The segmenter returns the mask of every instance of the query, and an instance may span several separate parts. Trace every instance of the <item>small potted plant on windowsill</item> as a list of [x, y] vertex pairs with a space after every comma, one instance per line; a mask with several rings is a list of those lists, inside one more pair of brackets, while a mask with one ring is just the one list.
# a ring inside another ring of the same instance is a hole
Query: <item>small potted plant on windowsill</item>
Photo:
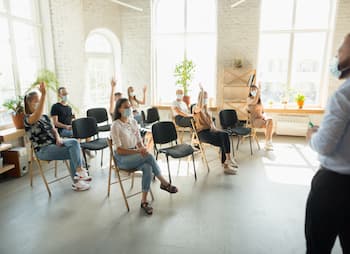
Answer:
[[305, 95], [299, 92], [299, 93], [296, 94], [295, 99], [295, 100], [297, 104], [299, 109], [302, 109], [304, 105], [305, 99]]
[[176, 80], [176, 85], [178, 85], [182, 86], [184, 93], [183, 101], [189, 106], [190, 104], [189, 88], [191, 80], [192, 81], [195, 70], [195, 66], [192, 61], [185, 58], [182, 62], [177, 65], [176, 65], [174, 73]]
[[24, 127], [24, 113], [23, 98], [22, 96], [18, 96], [14, 99], [11, 99], [6, 101], [3, 105], [6, 108], [12, 113], [12, 119], [14, 124], [17, 129], [23, 129]]

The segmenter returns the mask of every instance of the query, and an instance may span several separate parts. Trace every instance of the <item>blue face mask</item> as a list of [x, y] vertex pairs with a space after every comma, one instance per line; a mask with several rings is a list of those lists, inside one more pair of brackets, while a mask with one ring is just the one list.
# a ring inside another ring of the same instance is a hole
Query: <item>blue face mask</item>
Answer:
[[62, 96], [62, 100], [63, 102], [67, 102], [68, 100], [68, 96], [66, 95], [64, 96]]
[[338, 57], [334, 57], [331, 61], [330, 65], [329, 68], [330, 66], [330, 71], [331, 73], [334, 77], [339, 79], [342, 73], [339, 69], [339, 61]]
[[125, 108], [122, 114], [124, 116], [122, 117], [129, 118], [130, 117], [132, 112], [131, 109], [132, 108]]
[[206, 105], [208, 104], [208, 99], [206, 98], [203, 99], [203, 104]]

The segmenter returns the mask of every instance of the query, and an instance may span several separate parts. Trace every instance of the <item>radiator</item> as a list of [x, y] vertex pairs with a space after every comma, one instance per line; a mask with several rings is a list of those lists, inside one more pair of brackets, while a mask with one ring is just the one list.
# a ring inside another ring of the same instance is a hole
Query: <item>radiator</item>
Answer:
[[276, 125], [276, 134], [278, 135], [299, 136], [306, 136], [306, 134], [308, 126], [309, 118], [308, 116], [300, 115], [276, 115], [274, 118]]

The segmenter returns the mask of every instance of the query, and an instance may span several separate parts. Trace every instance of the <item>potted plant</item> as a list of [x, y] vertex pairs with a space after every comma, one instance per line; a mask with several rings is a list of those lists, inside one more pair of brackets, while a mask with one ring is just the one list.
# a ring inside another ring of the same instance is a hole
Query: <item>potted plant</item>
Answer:
[[184, 60], [175, 67], [174, 75], [176, 79], [176, 85], [178, 85], [182, 86], [184, 93], [183, 101], [189, 106], [190, 104], [190, 97], [188, 93], [189, 91], [190, 82], [192, 81], [195, 70], [195, 66], [192, 61], [185, 58]]
[[42, 82], [45, 82], [48, 89], [53, 91], [56, 94], [59, 87], [59, 83], [57, 78], [54, 72], [51, 71], [46, 69], [43, 69], [39, 71], [36, 81], [33, 83], [29, 89], [29, 90], [35, 87]]
[[6, 108], [10, 111], [12, 112], [12, 119], [14, 124], [17, 129], [23, 129], [24, 127], [24, 110], [23, 99], [25, 99], [21, 96], [17, 96], [15, 99], [11, 99], [6, 101], [3, 105]]
[[299, 93], [296, 94], [295, 99], [296, 102], [300, 110], [301, 108], [302, 110], [305, 100], [305, 95], [299, 92]]

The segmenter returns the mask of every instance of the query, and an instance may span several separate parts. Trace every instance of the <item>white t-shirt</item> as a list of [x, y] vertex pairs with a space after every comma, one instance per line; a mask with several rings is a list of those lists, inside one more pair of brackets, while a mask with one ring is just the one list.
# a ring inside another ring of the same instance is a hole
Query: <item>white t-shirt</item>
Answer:
[[187, 114], [189, 114], [189, 110], [186, 103], [182, 101], [175, 100], [172, 105], [172, 109], [174, 117], [175, 116], [179, 115], [178, 114], [175, 110], [175, 108], [176, 108], [183, 112]]
[[137, 144], [142, 142], [138, 125], [136, 121], [136, 120], [130, 118], [126, 124], [119, 119], [115, 121], [114, 121], [111, 127], [111, 134], [113, 142], [114, 143], [116, 147], [121, 147], [126, 149], [130, 149], [136, 147]]

